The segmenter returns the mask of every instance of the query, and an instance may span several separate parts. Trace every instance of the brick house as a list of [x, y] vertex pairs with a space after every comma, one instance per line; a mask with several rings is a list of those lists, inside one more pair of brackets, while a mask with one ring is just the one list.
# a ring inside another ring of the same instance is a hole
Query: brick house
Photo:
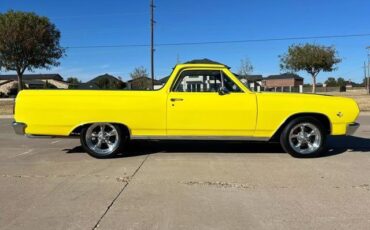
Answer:
[[303, 85], [305, 79], [296, 74], [292, 73], [282, 73], [284, 74], [276, 75], [271, 75], [265, 78], [264, 79], [262, 83], [264, 87], [265, 87], [269, 89], [273, 88], [286, 87], [296, 87], [300, 85]]

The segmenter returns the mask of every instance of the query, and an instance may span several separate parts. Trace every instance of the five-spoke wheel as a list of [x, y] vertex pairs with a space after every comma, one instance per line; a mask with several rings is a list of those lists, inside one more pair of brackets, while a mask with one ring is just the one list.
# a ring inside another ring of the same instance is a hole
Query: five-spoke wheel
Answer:
[[118, 125], [107, 123], [96, 123], [91, 125], [84, 128], [81, 133], [81, 143], [84, 149], [91, 155], [98, 158], [103, 158], [110, 157], [116, 154], [120, 149], [126, 137], [122, 133], [121, 129]]
[[326, 133], [321, 122], [313, 117], [299, 117], [289, 122], [285, 127], [280, 137], [280, 141], [282, 146], [284, 150], [290, 154], [295, 157], [311, 157], [318, 156], [324, 150], [324, 146], [326, 137]]

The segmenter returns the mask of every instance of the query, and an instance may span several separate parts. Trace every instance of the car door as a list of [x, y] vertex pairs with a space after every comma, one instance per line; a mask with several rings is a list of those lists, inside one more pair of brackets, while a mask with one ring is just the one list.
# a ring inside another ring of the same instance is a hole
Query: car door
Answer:
[[178, 76], [168, 95], [167, 102], [167, 136], [192, 137], [204, 136], [213, 137], [246, 137], [253, 136], [256, 124], [257, 109], [256, 102], [256, 97], [254, 93], [246, 92], [242, 89], [221, 69], [193, 69], [189, 70], [183, 70]]

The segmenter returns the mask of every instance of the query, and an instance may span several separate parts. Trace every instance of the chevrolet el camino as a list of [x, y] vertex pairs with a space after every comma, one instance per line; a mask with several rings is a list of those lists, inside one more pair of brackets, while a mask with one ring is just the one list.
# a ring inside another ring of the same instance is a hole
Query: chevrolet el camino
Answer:
[[234, 140], [261, 141], [279, 141], [284, 150], [295, 157], [314, 157], [324, 153], [326, 137], [330, 135], [350, 135], [360, 126], [355, 121], [359, 114], [359, 107], [353, 99], [339, 97], [304, 94], [260, 92], [252, 92], [234, 76], [227, 66], [220, 64], [179, 64], [174, 69], [166, 84], [161, 89], [151, 91], [87, 90], [22, 90], [16, 98], [14, 129], [16, 133], [29, 136], [79, 137], [84, 150], [91, 155], [98, 158], [110, 157], [122, 151], [127, 141], [135, 139], [166, 140]]

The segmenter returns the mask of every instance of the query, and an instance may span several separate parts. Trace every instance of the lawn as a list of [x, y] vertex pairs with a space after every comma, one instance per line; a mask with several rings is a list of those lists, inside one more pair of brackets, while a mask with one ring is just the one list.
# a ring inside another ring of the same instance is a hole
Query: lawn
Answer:
[[352, 91], [342, 92], [335, 92], [327, 93], [325, 94], [337, 96], [348, 97], [352, 98], [357, 102], [359, 106], [361, 111], [370, 111], [370, 95], [366, 94], [366, 92], [364, 91], [350, 90]]

